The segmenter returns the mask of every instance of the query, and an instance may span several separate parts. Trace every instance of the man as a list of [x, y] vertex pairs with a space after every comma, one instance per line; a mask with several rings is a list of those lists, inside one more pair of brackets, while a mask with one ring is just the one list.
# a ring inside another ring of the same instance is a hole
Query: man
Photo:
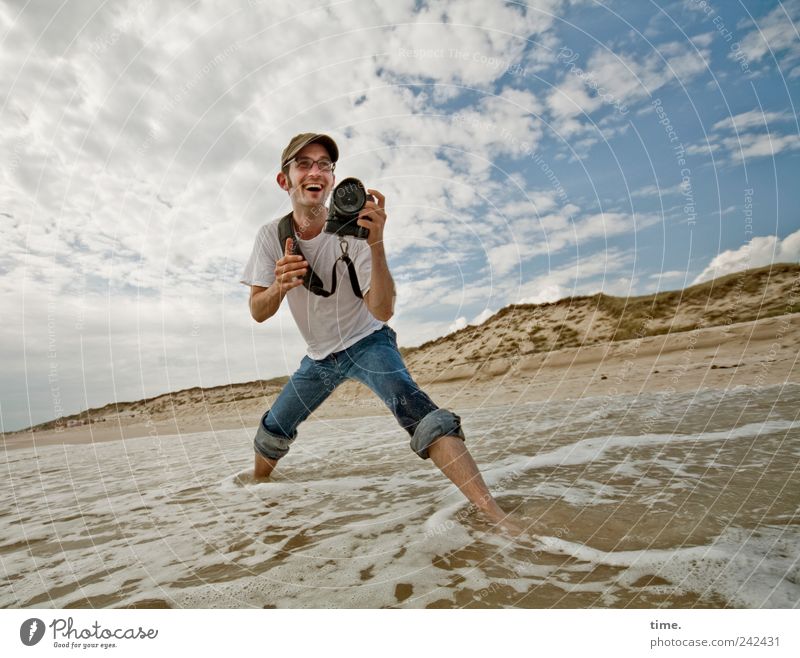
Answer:
[[[344, 238], [355, 272], [352, 290], [345, 265], [337, 261], [343, 250], [339, 237], [322, 231], [328, 214], [324, 203], [334, 187], [334, 169], [339, 153], [334, 140], [325, 134], [306, 133], [295, 136], [282, 153], [278, 185], [290, 195], [292, 235], [281, 244], [280, 219], [261, 227], [241, 281], [250, 287], [250, 313], [260, 323], [274, 315], [285, 297], [308, 347], [308, 354], [272, 406], [262, 417], [254, 441], [256, 478], [267, 478], [296, 438], [297, 428], [345, 379], [355, 379], [367, 385], [385, 402], [403, 428], [411, 435], [411, 447], [418, 456], [431, 459], [465, 496], [493, 522], [516, 529], [490, 494], [465, 444], [459, 417], [447, 410], [438, 408], [411, 378], [398, 351], [395, 332], [385, 324], [393, 315], [395, 290], [384, 250], [385, 198], [378, 190], [368, 189], [369, 197], [356, 222], [370, 231], [367, 239]], [[312, 293], [303, 283], [309, 267], [321, 278], [326, 292], [332, 288], [334, 270], [340, 283], [329, 297]]]

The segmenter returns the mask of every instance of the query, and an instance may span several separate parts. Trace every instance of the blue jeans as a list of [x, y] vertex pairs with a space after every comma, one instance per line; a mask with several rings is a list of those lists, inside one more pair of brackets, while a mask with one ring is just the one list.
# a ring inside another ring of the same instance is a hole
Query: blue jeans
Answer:
[[413, 380], [407, 370], [397, 347], [395, 332], [386, 325], [348, 348], [320, 360], [304, 357], [298, 370], [294, 373], [269, 410], [262, 416], [254, 441], [255, 450], [264, 457], [277, 460], [285, 456], [297, 434], [297, 427], [345, 380], [354, 379], [368, 386], [387, 406], [400, 424], [411, 436], [411, 449], [423, 459], [429, 458], [428, 449], [433, 442], [443, 436], [455, 436], [464, 439], [459, 417], [447, 410], [439, 408]]

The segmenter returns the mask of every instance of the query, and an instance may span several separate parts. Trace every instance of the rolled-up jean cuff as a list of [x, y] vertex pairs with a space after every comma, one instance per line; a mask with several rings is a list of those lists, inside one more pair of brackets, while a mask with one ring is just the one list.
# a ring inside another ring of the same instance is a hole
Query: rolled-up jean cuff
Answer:
[[411, 439], [411, 448], [421, 459], [429, 459], [428, 449], [436, 440], [444, 436], [454, 436], [465, 440], [460, 417], [446, 409], [436, 409], [425, 416], [419, 423]]
[[278, 460], [287, 454], [289, 450], [289, 446], [296, 437], [296, 430], [293, 437], [286, 437], [270, 432], [265, 428], [264, 423], [269, 413], [269, 410], [261, 417], [254, 441], [254, 448], [261, 456], [274, 460]]

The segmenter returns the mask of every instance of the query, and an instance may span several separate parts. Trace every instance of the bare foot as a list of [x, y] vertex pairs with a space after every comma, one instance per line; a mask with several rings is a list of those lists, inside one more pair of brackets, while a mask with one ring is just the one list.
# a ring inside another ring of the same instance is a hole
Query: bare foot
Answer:
[[520, 524], [518, 519], [509, 513], [508, 515], [496, 522], [495, 526], [499, 528], [511, 536], [516, 538], [528, 536], [527, 530]]
[[496, 502], [492, 499], [486, 507], [481, 511], [495, 527], [514, 537], [524, 536], [527, 532], [516, 517], [503, 511]]
[[268, 459], [256, 452], [255, 454], [254, 477], [255, 481], [263, 481], [269, 478], [273, 470], [277, 464], [277, 460]]

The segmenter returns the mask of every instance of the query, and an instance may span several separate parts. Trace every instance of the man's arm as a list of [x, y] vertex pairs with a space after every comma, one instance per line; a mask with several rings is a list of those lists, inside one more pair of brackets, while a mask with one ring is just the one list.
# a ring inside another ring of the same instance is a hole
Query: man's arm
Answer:
[[390, 273], [383, 245], [379, 243], [371, 247], [372, 261], [370, 283], [370, 289], [364, 296], [364, 300], [371, 314], [377, 319], [384, 322], [388, 321], [393, 315], [396, 296], [394, 282]]
[[273, 316], [277, 311], [284, 296], [280, 294], [279, 286], [275, 285], [266, 288], [254, 285], [251, 285], [251, 290], [249, 303], [251, 315], [253, 319], [260, 323]]
[[370, 289], [364, 296], [364, 300], [371, 314], [377, 319], [384, 322], [388, 321], [393, 315], [396, 295], [394, 282], [391, 276], [385, 254], [383, 236], [386, 219], [385, 204], [385, 198], [378, 190], [368, 189], [367, 193], [374, 196], [378, 202], [368, 200], [360, 214], [357, 224], [369, 229], [369, 235], [367, 239], [371, 252], [372, 262], [371, 266]]
[[249, 302], [251, 315], [259, 324], [275, 314], [288, 291], [302, 284], [307, 268], [307, 263], [302, 256], [292, 254], [293, 241], [290, 237], [286, 242], [284, 256], [276, 262], [275, 273], [275, 282], [267, 288], [251, 284], [251, 292]]

